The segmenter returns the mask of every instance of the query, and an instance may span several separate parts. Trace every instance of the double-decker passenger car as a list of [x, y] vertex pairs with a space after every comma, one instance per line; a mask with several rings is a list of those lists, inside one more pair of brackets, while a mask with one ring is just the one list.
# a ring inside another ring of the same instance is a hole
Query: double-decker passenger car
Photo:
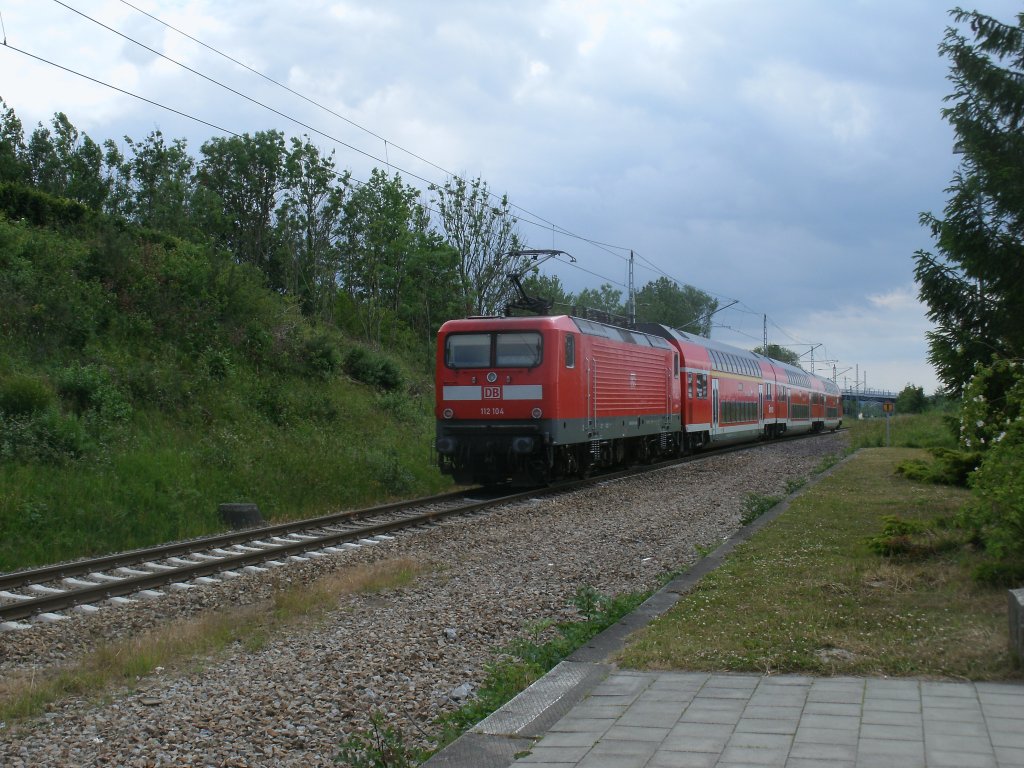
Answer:
[[794, 432], [837, 428], [841, 422], [837, 389], [833, 383], [766, 357], [654, 324], [634, 330], [563, 315], [531, 317], [476, 317], [444, 323], [438, 335], [436, 378], [436, 448], [440, 469], [461, 483], [544, 482], [555, 477], [586, 474], [593, 468], [647, 461], [716, 443], [752, 440]]

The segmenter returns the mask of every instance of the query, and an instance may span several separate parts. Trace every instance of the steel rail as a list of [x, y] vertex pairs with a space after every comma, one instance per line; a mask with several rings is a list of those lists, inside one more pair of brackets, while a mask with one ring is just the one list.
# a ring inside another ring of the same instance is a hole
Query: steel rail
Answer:
[[341, 523], [370, 516], [446, 501], [466, 495], [472, 491], [458, 491], [422, 498], [385, 504], [369, 508], [332, 513], [314, 518], [256, 527], [179, 542], [35, 568], [0, 574], [0, 590], [14, 589], [28, 584], [39, 583], [158, 560], [251, 541], [255, 538], [273, 537]]

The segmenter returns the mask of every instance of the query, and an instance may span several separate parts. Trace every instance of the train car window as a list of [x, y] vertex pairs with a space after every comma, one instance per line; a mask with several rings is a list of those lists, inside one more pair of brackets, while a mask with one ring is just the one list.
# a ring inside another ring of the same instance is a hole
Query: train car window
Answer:
[[772, 385], [769, 383], [765, 385], [765, 396], [768, 401], [772, 400]]
[[687, 385], [688, 395], [691, 399], [694, 398], [694, 373], [687, 373]]
[[575, 368], [575, 336], [572, 334], [567, 334], [565, 338], [565, 368]]
[[674, 378], [678, 379], [680, 375], [680, 364], [679, 357], [677, 353], [673, 353], [674, 367]]
[[539, 365], [542, 357], [542, 343], [541, 334], [534, 332], [504, 332], [496, 334], [495, 357], [495, 367], [522, 367], [531, 368]]
[[473, 368], [486, 367], [490, 366], [491, 350], [491, 334], [486, 333], [478, 334], [454, 334], [447, 336], [445, 344], [445, 364], [451, 368]]

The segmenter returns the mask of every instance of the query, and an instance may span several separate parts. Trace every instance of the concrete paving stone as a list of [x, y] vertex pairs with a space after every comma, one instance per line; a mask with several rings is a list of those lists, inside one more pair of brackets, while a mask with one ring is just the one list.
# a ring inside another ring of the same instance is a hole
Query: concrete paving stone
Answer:
[[638, 756], [647, 761], [657, 750], [658, 744], [642, 741], [603, 739], [592, 747], [587, 756], [616, 756], [629, 757]]
[[780, 706], [748, 705], [743, 712], [743, 718], [758, 719], [776, 719], [785, 721], [799, 719], [804, 709], [798, 706]]
[[788, 751], [793, 740], [793, 734], [762, 733], [754, 732], [734, 732], [727, 743], [725, 748], [736, 747], [748, 747], [753, 748], [776, 749], [784, 748]]
[[778, 676], [768, 677], [763, 679], [760, 687], [771, 686], [809, 686], [814, 682], [815, 678], [801, 675], [782, 675]]
[[1000, 768], [1020, 768], [1024, 767], [1024, 749], [995, 746], [994, 751]]
[[857, 752], [856, 745], [801, 742], [794, 742], [790, 750], [790, 758], [798, 758], [824, 760], [833, 760], [855, 762]]
[[628, 710], [628, 706], [624, 704], [608, 704], [600, 703], [592, 698], [586, 699], [571, 710], [570, 714], [580, 718], [606, 719], [609, 718], [616, 719], [624, 714]]
[[860, 724], [860, 718], [856, 716], [832, 715], [816, 715], [810, 714], [801, 717], [801, 726], [805, 725], [809, 727], [820, 728], [835, 730], [846, 730], [855, 731], [859, 730]]
[[756, 718], [748, 717], [746, 711], [743, 717], [737, 722], [735, 731], [739, 733], [787, 734], [792, 735], [796, 733], [799, 722], [798, 718], [785, 719], [763, 718]]
[[[934, 750], [943, 750], [973, 753], [984, 753], [991, 754], [993, 750], [993, 743], [987, 735], [981, 736], [943, 735], [931, 735], [926, 737], [924, 741], [926, 748]], [[1000, 745], [1004, 747], [1013, 745]]]
[[717, 699], [742, 700], [745, 702], [751, 698], [752, 689], [723, 687], [714, 687], [707, 685], [702, 688], [697, 695], [694, 700]]
[[649, 727], [630, 725], [621, 725], [617, 724], [606, 732], [602, 740], [625, 741], [638, 741], [659, 744], [667, 736], [672, 728], [666, 727]]
[[1024, 710], [1024, 692], [1008, 691], [982, 691], [977, 694], [983, 707], [987, 705], [1000, 705], [1014, 707]]
[[796, 690], [777, 693], [765, 693], [758, 689], [751, 697], [747, 706], [756, 706], [803, 707], [807, 700], [806, 693]]
[[887, 739], [919, 742], [923, 740], [923, 728], [920, 724], [916, 725], [881, 725], [868, 723], [861, 726], [860, 734], [862, 739]]
[[830, 760], [822, 760], [811, 758], [802, 758], [789, 756], [785, 764], [785, 768], [855, 768], [855, 762], [842, 760], [838, 761]]
[[826, 702], [808, 702], [803, 710], [805, 714], [835, 715], [860, 716], [862, 711], [861, 704]]
[[842, 703], [863, 704], [864, 694], [863, 688], [849, 686], [839, 687], [818, 687], [816, 686], [811, 688], [807, 695], [807, 702], [819, 702]]
[[619, 725], [634, 725], [656, 727], [664, 727], [674, 725], [680, 718], [685, 708], [680, 702], [656, 702], [638, 701], [635, 705], [629, 708], [619, 719]]
[[789, 748], [773, 748], [737, 747], [727, 746], [719, 758], [718, 766], [728, 766], [743, 765], [760, 766], [764, 768], [771, 766], [784, 766], [788, 756]]
[[985, 723], [973, 722], [941, 721], [928, 720], [923, 723], [926, 746], [930, 738], [937, 736], [959, 736], [988, 737], [989, 729]]
[[632, 699], [648, 688], [653, 678], [643, 678], [612, 675], [596, 685], [591, 694], [593, 696], [623, 696]]
[[538, 743], [538, 747], [550, 748], [555, 747], [576, 747], [585, 746], [589, 748], [599, 741], [604, 735], [605, 731], [591, 731], [559, 732], [546, 733]]
[[517, 766], [521, 765], [540, 766], [543, 768], [574, 768], [578, 765], [577, 761], [567, 762], [552, 762], [545, 759], [537, 760], [532, 760], [532, 755], [528, 755], [515, 761], [512, 765]]
[[542, 745], [535, 745], [530, 753], [517, 761], [516, 766], [521, 762], [528, 764], [554, 764], [563, 763], [574, 764], [580, 760], [590, 751], [592, 744], [572, 747], [567, 746], [555, 747], [546, 747]]
[[661, 689], [655, 690], [651, 688], [642, 693], [637, 699], [634, 706], [642, 704], [655, 704], [664, 705], [679, 704], [681, 712], [683, 707], [691, 702], [696, 695], [696, 691], [692, 691], [688, 692], [668, 689]]
[[861, 724], [885, 725], [915, 726], [920, 729], [923, 724], [923, 719], [920, 713], [871, 710], [862, 712], [861, 719]]
[[1019, 707], [1015, 706], [989, 705], [984, 707], [983, 711], [986, 718], [1011, 719], [1024, 723], [1024, 711]]
[[863, 756], [872, 755], [905, 757], [909, 760], [924, 759], [924, 746], [922, 742], [905, 740], [866, 738], [861, 738], [857, 745], [859, 762]]
[[863, 711], [885, 711], [915, 713], [920, 713], [922, 710], [921, 702], [917, 700], [866, 698], [862, 704]]
[[990, 752], [987, 754], [967, 752], [958, 752], [946, 750], [933, 750], [926, 748], [925, 752], [927, 765], [931, 768], [999, 768], [994, 753]]
[[688, 705], [687, 710], [694, 708], [710, 709], [724, 711], [734, 712], [738, 713], [743, 711], [747, 705], [745, 701], [733, 699], [713, 698], [700, 698], [696, 698]]
[[987, 682], [977, 682], [972, 685], [979, 693], [987, 692], [1004, 693], [1010, 693], [1014, 692], [1024, 694], [1024, 684], [1017, 682], [1009, 682], [989, 681]]
[[957, 696], [942, 696], [923, 693], [921, 698], [923, 708], [947, 709], [952, 708], [969, 710], [980, 709], [980, 704], [976, 697], [972, 698]]
[[990, 731], [990, 738], [993, 745], [999, 747], [1006, 747], [1018, 749], [1024, 749], [1024, 729], [1013, 732], [1001, 730]]
[[735, 711], [712, 708], [695, 707], [691, 706], [686, 711], [680, 719], [679, 723], [697, 723], [720, 724], [727, 724], [734, 727], [740, 718], [741, 713]]
[[718, 754], [724, 749], [730, 737], [730, 733], [721, 733], [705, 732], [701, 734], [681, 732], [674, 729], [659, 745], [660, 750], [696, 752], [708, 752]]
[[752, 690], [758, 687], [762, 679], [760, 675], [727, 675], [715, 674], [710, 677], [707, 682], [705, 687], [720, 688], [735, 688], [739, 689]]
[[922, 690], [920, 682], [915, 680], [883, 679], [868, 679], [865, 685], [866, 697], [878, 696], [884, 698], [901, 698], [918, 699]]
[[645, 756], [605, 755], [600, 755], [589, 754], [581, 761], [576, 764], [575, 768], [646, 768], [649, 758]]
[[859, 729], [839, 730], [808, 726], [801, 723], [794, 738], [795, 743], [801, 742], [822, 744], [855, 745], [859, 742]]
[[913, 758], [902, 756], [881, 755], [877, 754], [863, 755], [859, 755], [855, 764], [856, 768], [926, 768], [926, 764], [924, 758]]
[[985, 723], [985, 718], [980, 709], [981, 708], [969, 710], [952, 708], [926, 708], [922, 710], [922, 717], [925, 723], [930, 721], [941, 722], [945, 721], [964, 722], [970, 722]]
[[1018, 733], [1024, 730], [1024, 724], [1020, 718], [993, 718], [985, 718], [985, 722], [988, 732], [992, 733], [999, 732]]
[[570, 713], [564, 717], [549, 729], [550, 732], [557, 732], [561, 731], [566, 732], [603, 731], [615, 724], [617, 718], [602, 718], [582, 717], [574, 710], [570, 710]]
[[977, 691], [976, 686], [968, 683], [947, 682], [939, 681], [921, 681], [921, 689], [922, 695], [965, 698], [977, 698]]
[[719, 756], [717, 752], [711, 753], [703, 752], [685, 752], [658, 750], [647, 764], [646, 768], [712, 768], [717, 764]]

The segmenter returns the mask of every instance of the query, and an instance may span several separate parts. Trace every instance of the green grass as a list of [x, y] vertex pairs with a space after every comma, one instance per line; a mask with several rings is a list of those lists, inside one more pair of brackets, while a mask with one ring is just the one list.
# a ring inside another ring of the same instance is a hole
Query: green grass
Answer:
[[[946, 448], [956, 448], [956, 441], [954, 432], [949, 425], [949, 413], [939, 410], [931, 410], [922, 414], [898, 415], [889, 418], [890, 447], [925, 448], [939, 447]], [[849, 416], [844, 421], [844, 425], [851, 429], [851, 447], [855, 449], [866, 447], [886, 447], [886, 418], [877, 418], [860, 420]]]
[[916, 483], [893, 474], [896, 465], [923, 452], [909, 449], [866, 449], [794, 501], [784, 514], [742, 546], [669, 612], [633, 638], [619, 659], [626, 666], [653, 669], [678, 669], [861, 675], [929, 676], [974, 679], [1000, 679], [1022, 677], [1008, 650], [1005, 591], [977, 585], [969, 575], [978, 555], [959, 547], [938, 546], [920, 557], [882, 557], [872, 551], [868, 540], [879, 535], [892, 515], [911, 521], [929, 521], [954, 514], [968, 497], [964, 489]]

